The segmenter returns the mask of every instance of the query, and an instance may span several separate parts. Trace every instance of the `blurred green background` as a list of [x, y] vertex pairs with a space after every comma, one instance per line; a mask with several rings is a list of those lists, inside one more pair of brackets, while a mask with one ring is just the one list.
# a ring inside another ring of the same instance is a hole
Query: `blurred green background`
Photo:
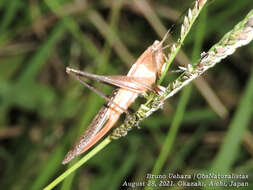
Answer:
[[[108, 0], [98, 1], [72, 0], [0, 0], [0, 175], [0, 189], [12, 190], [27, 189], [35, 190], [43, 188], [68, 167], [60, 164], [67, 152], [73, 145], [105, 101], [93, 93], [65, 73], [65, 67], [69, 65], [92, 73], [107, 75], [124, 75], [142, 52], [157, 39], [161, 39], [167, 30], [176, 22], [180, 23], [188, 7], [193, 7], [193, 1], [175, 0], [171, 1], [161, 0]], [[164, 161], [160, 166], [159, 174], [191, 174], [211, 171], [249, 175], [249, 185], [246, 189], [253, 189], [253, 122], [252, 118], [253, 104], [253, 63], [253, 43], [240, 49], [165, 103], [163, 110], [152, 115], [141, 124], [142, 130], [133, 130], [125, 137], [111, 143], [59, 185], [54, 189], [124, 189], [122, 185], [124, 181], [143, 181], [157, 163], [159, 154], [168, 149], [163, 155]], [[209, 3], [198, 19], [184, 44], [183, 49], [172, 65], [175, 70], [178, 65], [184, 65], [197, 60], [201, 52], [206, 51], [237, 23], [244, 18], [253, 5], [252, 0], [214, 0]], [[108, 95], [113, 88], [95, 83], [91, 83]], [[168, 73], [163, 85], [165, 85], [179, 74]], [[141, 97], [132, 107], [134, 111], [145, 100]], [[198, 189], [194, 187], [168, 187], [162, 189]], [[175, 26], [171, 38], [176, 39], [179, 29]]]

